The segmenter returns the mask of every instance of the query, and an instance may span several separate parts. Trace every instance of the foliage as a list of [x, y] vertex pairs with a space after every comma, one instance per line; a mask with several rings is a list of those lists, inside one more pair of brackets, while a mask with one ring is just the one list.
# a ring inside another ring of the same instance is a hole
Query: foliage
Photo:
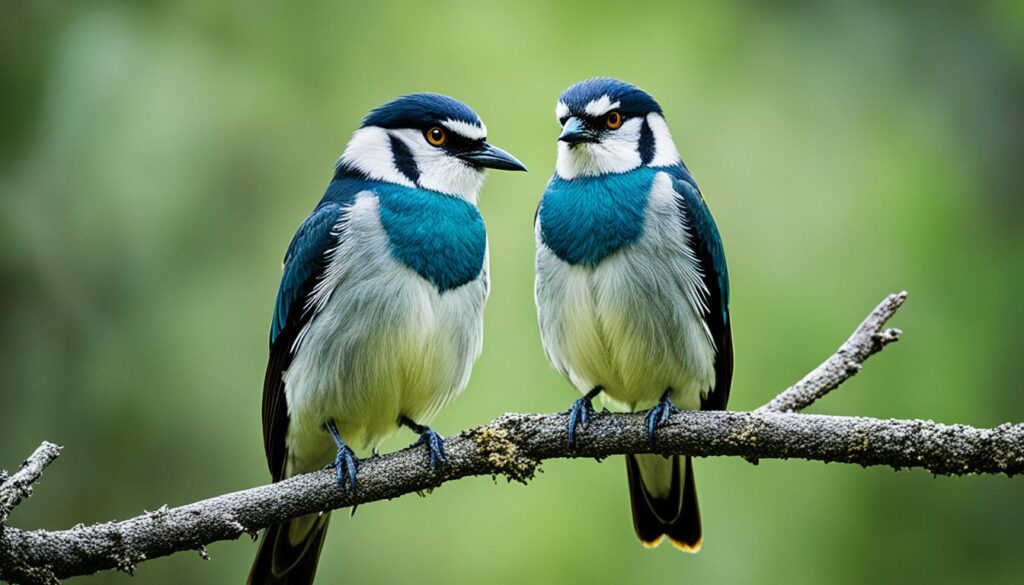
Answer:
[[[515, 154], [532, 172], [491, 176], [480, 203], [490, 236], [493, 288], [487, 312], [485, 350], [466, 392], [434, 425], [448, 435], [508, 411], [550, 412], [568, 407], [576, 394], [545, 362], [535, 322], [532, 294], [534, 209], [555, 162], [554, 99], [569, 84], [592, 75], [613, 75], [636, 83], [656, 96], [722, 230], [732, 278], [736, 371], [731, 407], [753, 409], [815, 364], [884, 293], [906, 287], [915, 299], [894, 323], [909, 335], [817, 412], [927, 418], [986, 427], [1024, 419], [1024, 394], [1020, 393], [1024, 279], [1024, 108], [1024, 11], [1014, 2], [949, 7], [878, 2], [761, 4], [477, 3], [261, 3], [174, 2], [16, 3], [0, 24], [0, 321], [0, 367], [6, 376], [0, 416], [0, 462], [10, 466], [45, 439], [69, 446], [61, 463], [12, 521], [20, 527], [62, 528], [195, 500], [267, 481], [260, 434], [260, 397], [268, 330], [283, 251], [297, 225], [314, 206], [351, 131], [369, 109], [399, 94], [430, 89], [471, 103], [488, 125], [491, 141]], [[641, 549], [631, 532], [623, 464], [614, 458], [601, 464], [552, 461], [528, 488], [467, 479], [420, 498], [368, 505], [333, 523], [321, 567], [323, 582], [655, 582], [810, 583], [1014, 581], [1019, 578], [1023, 483], [1002, 478], [933, 479], [929, 474], [792, 462], [697, 461], [707, 541], [699, 557]], [[238, 582], [257, 548], [244, 540], [210, 547], [210, 564], [184, 554], [140, 568], [145, 583]], [[404, 433], [387, 444], [393, 450], [416, 439]], [[82, 582], [126, 582], [109, 573]]]

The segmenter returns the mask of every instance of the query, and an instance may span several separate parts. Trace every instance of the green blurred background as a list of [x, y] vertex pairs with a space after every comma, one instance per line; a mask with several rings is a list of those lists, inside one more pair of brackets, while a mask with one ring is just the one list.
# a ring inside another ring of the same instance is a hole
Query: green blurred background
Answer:
[[[533, 172], [491, 176], [480, 203], [490, 233], [493, 287], [487, 312], [485, 349], [466, 392], [436, 420], [435, 428], [447, 435], [507, 412], [564, 410], [577, 394], [545, 363], [532, 301], [533, 212], [555, 162], [555, 99], [567, 85], [593, 75], [612, 75], [637, 83], [661, 101], [679, 147], [718, 219], [730, 258], [737, 357], [732, 409], [754, 409], [826, 357], [886, 293], [908, 288], [911, 299], [892, 324], [905, 329], [904, 341], [872, 360], [864, 373], [812, 409], [819, 413], [920, 418], [985, 426], [1024, 421], [1024, 305], [1024, 6], [1019, 2], [802, 2], [633, 5], [620, 3], [387, 3], [349, 7], [340, 2], [59, 2], [6, 3], [0, 25], [0, 366], [5, 378], [0, 410], [0, 465], [12, 469], [45, 438], [67, 448], [11, 522], [18, 527], [60, 529], [189, 502], [267, 482], [260, 427], [260, 400], [268, 327], [283, 252], [294, 230], [317, 201], [348, 138], [366, 111], [399, 94], [429, 89], [468, 101], [486, 121], [493, 142], [517, 155]], [[934, 478], [927, 473], [792, 461], [701, 460], [696, 463], [707, 536], [700, 556], [640, 548], [630, 527], [623, 463], [552, 460], [528, 487], [478, 477], [447, 485], [430, 495], [362, 506], [353, 519], [338, 513], [324, 549], [320, 583], [702, 582], [706, 583], [1021, 582], [1024, 565], [1024, 481], [999, 477]], [[139, 565], [136, 583], [241, 583], [257, 547], [245, 538], [211, 546], [209, 563], [189, 552]], [[124, 574], [106, 573], [80, 582], [128, 583]], [[406, 432], [387, 443], [390, 451], [413, 441]]]

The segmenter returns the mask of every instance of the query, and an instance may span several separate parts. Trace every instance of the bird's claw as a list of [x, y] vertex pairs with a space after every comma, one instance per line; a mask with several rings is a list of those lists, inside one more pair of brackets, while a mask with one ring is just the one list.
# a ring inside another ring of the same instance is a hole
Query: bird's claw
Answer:
[[582, 397], [574, 401], [569, 410], [568, 435], [568, 441], [570, 448], [575, 449], [577, 443], [576, 434], [578, 428], [585, 429], [589, 423], [590, 417], [595, 414], [595, 410], [590, 399], [586, 397]]
[[652, 407], [648, 412], [646, 416], [646, 423], [648, 440], [652, 446], [655, 444], [655, 434], [657, 427], [663, 424], [673, 415], [681, 411], [672, 403], [669, 397], [669, 391], [666, 391], [657, 404]]
[[593, 398], [602, 390], [599, 385], [582, 397], [576, 400], [568, 410], [569, 419], [568, 424], [568, 443], [571, 449], [575, 449], [577, 442], [577, 428], [584, 429], [588, 426], [590, 420], [596, 413], [592, 403]]
[[345, 491], [346, 479], [349, 486], [349, 491], [354, 494], [357, 490], [357, 482], [358, 460], [351, 449], [346, 445], [342, 439], [335, 423], [333, 420], [329, 420], [322, 426], [328, 431], [335, 443], [338, 450], [333, 465], [339, 487], [343, 492]]
[[432, 469], [436, 469], [440, 465], [448, 463], [444, 449], [444, 441], [441, 436], [429, 427], [425, 427], [420, 433], [420, 438], [413, 446], [424, 445], [427, 447], [430, 459], [430, 465]]
[[358, 460], [351, 449], [346, 446], [342, 446], [337, 453], [333, 464], [336, 474], [336, 478], [340, 489], [344, 492], [347, 479], [349, 487], [349, 491], [354, 494], [357, 490], [357, 482]]

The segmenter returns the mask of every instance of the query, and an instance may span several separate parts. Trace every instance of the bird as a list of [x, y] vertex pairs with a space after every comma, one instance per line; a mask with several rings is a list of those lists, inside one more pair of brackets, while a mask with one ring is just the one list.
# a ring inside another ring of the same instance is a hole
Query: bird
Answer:
[[[550, 364], [584, 395], [569, 408], [567, 438], [573, 449], [596, 414], [591, 400], [600, 395], [608, 407], [634, 412], [647, 411], [645, 422], [648, 439], [655, 445], [657, 427], [680, 409], [724, 410], [729, 397], [733, 368], [728, 272], [721, 236], [696, 181], [680, 157], [659, 104], [650, 94], [627, 82], [601, 76], [576, 83], [561, 93], [555, 112], [562, 129], [557, 141], [557, 163], [535, 214], [536, 264], [535, 297], [543, 346]], [[626, 456], [633, 525], [640, 542], [651, 549], [667, 538], [677, 549], [697, 553], [702, 545], [702, 530], [691, 458], [646, 454]]]
[[[370, 111], [348, 142], [321, 200], [296, 231], [286, 252], [271, 325], [269, 357], [264, 379], [262, 417], [265, 454], [273, 481], [332, 466], [340, 489], [356, 492], [358, 459], [353, 448], [373, 451], [401, 426], [416, 432], [433, 469], [446, 463], [443, 439], [428, 426], [439, 410], [463, 390], [482, 347], [483, 310], [489, 291], [488, 244], [484, 223], [477, 204], [486, 169], [525, 171], [526, 167], [512, 155], [487, 142], [487, 128], [474, 110], [456, 99], [432, 92], [403, 95]], [[329, 518], [328, 513], [293, 519], [267, 528], [248, 578], [249, 585], [312, 583]]]

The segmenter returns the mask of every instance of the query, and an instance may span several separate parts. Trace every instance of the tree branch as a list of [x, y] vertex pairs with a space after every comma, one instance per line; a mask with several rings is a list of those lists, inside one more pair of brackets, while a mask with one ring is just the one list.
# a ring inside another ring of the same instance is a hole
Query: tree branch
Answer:
[[835, 353], [798, 382], [785, 390], [755, 412], [799, 412], [836, 388], [861, 370], [866, 360], [889, 344], [898, 341], [902, 330], [892, 328], [882, 331], [886, 323], [902, 305], [907, 297], [907, 292], [903, 291], [886, 297], [865, 319]]
[[77, 527], [62, 531], [25, 531], [7, 527], [0, 535], [0, 578], [21, 583], [53, 583], [62, 578], [110, 569], [132, 572], [138, 562], [184, 550], [205, 551], [204, 545], [249, 534], [277, 522], [302, 515], [402, 496], [437, 487], [446, 482], [473, 475], [502, 475], [525, 484], [543, 460], [554, 458], [599, 458], [628, 453], [653, 453], [701, 456], [738, 456], [750, 459], [787, 458], [923, 469], [943, 475], [1024, 473], [1024, 424], [1005, 424], [990, 430], [916, 420], [893, 420], [774, 412], [774, 408], [798, 410], [820, 397], [857, 372], [865, 359], [898, 337], [896, 332], [880, 330], [906, 297], [903, 293], [887, 298], [829, 360], [764, 407], [752, 412], [683, 412], [672, 417], [658, 432], [654, 448], [647, 439], [643, 414], [598, 414], [580, 435], [575, 451], [567, 447], [567, 413], [543, 415], [507, 414], [486, 425], [465, 431], [446, 440], [447, 466], [432, 472], [425, 449], [419, 446], [360, 463], [358, 494], [339, 491], [331, 470], [305, 474], [278, 483], [229, 494], [172, 509], [164, 508], [129, 520]]
[[32, 485], [41, 477], [43, 470], [59, 456], [61, 447], [48, 442], [43, 442], [22, 464], [21, 468], [13, 475], [7, 477], [5, 472], [0, 477], [0, 527], [5, 525], [13, 509], [23, 501], [32, 495]]

